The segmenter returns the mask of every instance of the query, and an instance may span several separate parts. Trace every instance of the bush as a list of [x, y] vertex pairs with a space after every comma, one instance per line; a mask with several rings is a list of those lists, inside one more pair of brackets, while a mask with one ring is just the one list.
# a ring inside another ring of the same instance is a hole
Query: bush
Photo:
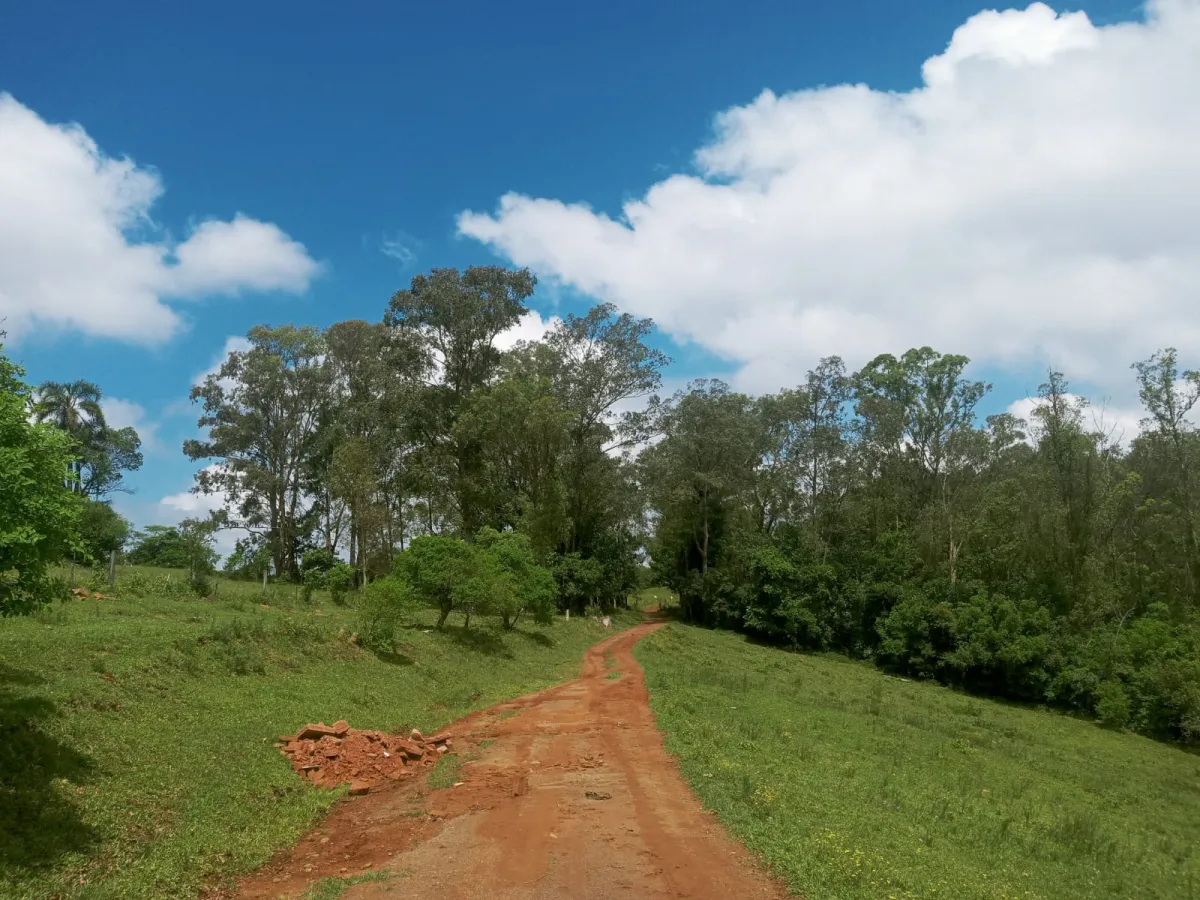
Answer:
[[538, 624], [547, 624], [552, 620], [558, 588], [554, 577], [549, 570], [537, 564], [533, 554], [531, 542], [526, 534], [510, 531], [501, 533], [489, 528], [483, 528], [477, 536], [477, 547], [483, 557], [485, 576], [498, 583], [491, 588], [495, 595], [494, 609], [501, 617], [503, 628], [512, 629], [522, 614], [528, 610]]
[[356, 571], [346, 563], [339, 561], [323, 574], [324, 586], [330, 591], [333, 603], [344, 606], [346, 593], [353, 588], [356, 580]]
[[393, 574], [403, 579], [410, 585], [417, 600], [439, 610], [437, 627], [441, 629], [452, 611], [461, 610], [468, 616], [480, 598], [474, 595], [468, 582], [477, 575], [478, 558], [474, 548], [465, 542], [445, 535], [423, 535], [413, 540], [407, 548], [396, 556], [393, 562]]
[[357, 605], [358, 633], [362, 644], [372, 650], [383, 652], [393, 652], [396, 631], [417, 604], [411, 586], [402, 579], [392, 576], [385, 576], [363, 587], [359, 592]]
[[902, 588], [902, 598], [877, 625], [880, 638], [876, 659], [886, 667], [922, 678], [931, 678], [939, 675], [943, 666], [943, 657], [954, 650], [954, 613], [950, 604], [935, 600], [916, 587]]
[[336, 566], [340, 562], [333, 551], [325, 548], [319, 548], [308, 551], [303, 555], [301, 563], [301, 574], [306, 579], [311, 574], [323, 576]]
[[1130, 705], [1128, 696], [1122, 684], [1116, 680], [1104, 681], [1096, 690], [1096, 713], [1105, 725], [1115, 728], [1122, 728], [1128, 723], [1130, 715]]

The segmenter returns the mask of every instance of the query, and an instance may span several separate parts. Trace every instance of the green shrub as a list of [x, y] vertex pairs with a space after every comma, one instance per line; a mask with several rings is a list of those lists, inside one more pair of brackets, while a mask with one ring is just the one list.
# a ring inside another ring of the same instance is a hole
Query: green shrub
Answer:
[[353, 588], [356, 580], [356, 571], [346, 563], [340, 561], [324, 573], [324, 585], [330, 592], [333, 602], [339, 605], [344, 605], [346, 593]]
[[552, 620], [558, 588], [554, 577], [549, 570], [537, 564], [528, 535], [512, 531], [502, 533], [485, 527], [477, 534], [476, 545], [483, 558], [488, 577], [496, 581], [494, 609], [501, 617], [503, 627], [507, 630], [513, 628], [523, 612], [529, 612], [537, 623], [546, 624]]
[[370, 649], [382, 652], [391, 652], [394, 648], [396, 631], [417, 604], [411, 586], [402, 579], [392, 576], [387, 576], [370, 583], [359, 591], [357, 605], [357, 623], [359, 637], [362, 644]]
[[1099, 685], [1096, 692], [1096, 713], [1105, 725], [1115, 728], [1122, 728], [1128, 723], [1130, 716], [1130, 705], [1128, 696], [1122, 684], [1116, 680], [1108, 680]]

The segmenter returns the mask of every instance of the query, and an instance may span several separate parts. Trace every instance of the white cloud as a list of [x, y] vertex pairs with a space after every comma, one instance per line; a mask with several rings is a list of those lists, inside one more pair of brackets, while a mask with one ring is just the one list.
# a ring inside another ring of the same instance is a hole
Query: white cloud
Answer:
[[[1127, 447], [1141, 432], [1140, 420], [1146, 415], [1140, 407], [1113, 406], [1106, 402], [1089, 402], [1083, 414], [1082, 427], [1105, 435], [1109, 442]], [[1012, 402], [1007, 409], [1009, 413], [1026, 421], [1032, 430], [1037, 427], [1033, 412], [1046, 401], [1039, 398], [1027, 397]], [[1080, 399], [1076, 394], [1065, 394], [1066, 401], [1074, 405]]]
[[256, 290], [304, 291], [320, 268], [303, 247], [275, 226], [239, 214], [231, 221], [204, 221], [180, 244], [163, 235], [149, 216], [164, 187], [157, 173], [126, 158], [108, 157], [78, 124], [52, 125], [9, 95], [0, 93], [0, 317], [13, 337], [34, 328], [73, 329], [92, 335], [149, 343], [164, 340], [182, 328], [182, 318], [165, 300]]
[[221, 350], [215, 356], [212, 363], [205, 369], [193, 376], [191, 383], [195, 385], [200, 385], [211, 375], [218, 373], [231, 352], [247, 352], [252, 346], [251, 342], [245, 337], [235, 335], [227, 337]]
[[676, 338], [692, 340], [742, 367], [732, 382], [744, 390], [770, 390], [798, 381], [817, 358], [837, 352], [854, 365], [875, 355], [927, 344], [1005, 368], [1048, 362], [1074, 378], [1133, 393], [1128, 364], [1170, 344], [1186, 355], [1200, 353], [1200, 324], [1193, 312], [1200, 286], [1200, 131], [1200, 0], [1157, 0], [1144, 21], [1096, 28], [1082, 12], [1060, 15], [1038, 2], [1021, 11], [981, 12], [956, 30], [944, 53], [925, 62], [923, 87], [895, 94], [851, 84], [761, 97], [717, 116], [714, 139], [696, 154], [697, 175], [674, 174], [625, 206], [618, 220], [581, 205], [508, 193], [493, 214], [463, 212], [458, 229], [538, 274], [656, 321]]
[[407, 268], [413, 265], [417, 258], [417, 252], [420, 242], [403, 232], [398, 232], [394, 235], [390, 236], [385, 235], [380, 242], [380, 250], [383, 254], [400, 262], [402, 268]]
[[[186, 518], [206, 519], [211, 512], [219, 510], [225, 507], [227, 496], [225, 492], [218, 492], [211, 494], [202, 494], [184, 491], [162, 497], [158, 504], [155, 520], [164, 524], [174, 525]], [[215, 548], [222, 557], [229, 555], [233, 550], [238, 539], [246, 536], [241, 530], [221, 530], [215, 536]], [[220, 464], [213, 464], [204, 468], [211, 470], [218, 469]]]
[[524, 315], [517, 324], [497, 336], [494, 342], [494, 346], [501, 350], [506, 351], [512, 349], [519, 341], [537, 341], [542, 339], [545, 333], [561, 321], [558, 317], [552, 316], [545, 319], [535, 310], [531, 310]]
[[167, 509], [179, 515], [176, 521], [183, 518], [206, 518], [209, 513], [224, 508], [224, 494], [198, 494], [184, 491], [180, 493], [168, 495], [161, 499], [160, 504]]
[[114, 429], [133, 427], [137, 432], [142, 442], [143, 452], [157, 452], [163, 449], [158, 436], [158, 423], [148, 420], [146, 410], [142, 405], [132, 401], [111, 397], [102, 399], [101, 406], [107, 426]]

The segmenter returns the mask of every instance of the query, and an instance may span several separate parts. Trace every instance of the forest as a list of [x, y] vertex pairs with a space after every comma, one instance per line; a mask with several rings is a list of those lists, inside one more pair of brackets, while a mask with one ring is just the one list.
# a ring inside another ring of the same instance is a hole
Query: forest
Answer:
[[501, 350], [498, 342], [526, 313], [537, 282], [531, 272], [487, 266], [418, 275], [386, 305], [380, 322], [344, 321], [326, 327], [259, 325], [192, 394], [200, 432], [182, 451], [202, 466], [194, 489], [220, 501], [212, 518], [133, 532], [107, 502], [141, 461], [137, 434], [105, 426], [95, 384], [25, 386], [19, 369], [0, 356], [0, 611], [26, 613], [66, 593], [52, 567], [121, 550], [132, 562], [187, 567], [199, 594], [217, 561], [212, 536], [223, 528], [240, 536], [223, 565], [227, 574], [327, 588], [361, 606], [367, 637], [387, 644], [403, 608], [422, 601], [446, 617], [495, 616], [508, 629], [523, 615], [544, 621], [557, 610], [621, 605], [636, 588], [656, 583], [677, 590], [685, 619], [798, 650], [838, 652], [910, 676], [1016, 701], [1051, 704], [1159, 739], [1200, 740], [1200, 553], [1195, 535], [1200, 488], [1200, 436], [1190, 416], [1200, 396], [1200, 372], [1181, 369], [1175, 350], [1165, 349], [1130, 367], [1146, 416], [1132, 440], [1105, 428], [1060, 372], [1048, 371], [1030, 420], [977, 413], [991, 387], [969, 376], [969, 359], [924, 347], [876, 357], [856, 372], [829, 355], [796, 387], [751, 398], [716, 380], [698, 380], [671, 397], [658, 396], [668, 356], [652, 346], [653, 324], [604, 304], [556, 322], [543, 338]]

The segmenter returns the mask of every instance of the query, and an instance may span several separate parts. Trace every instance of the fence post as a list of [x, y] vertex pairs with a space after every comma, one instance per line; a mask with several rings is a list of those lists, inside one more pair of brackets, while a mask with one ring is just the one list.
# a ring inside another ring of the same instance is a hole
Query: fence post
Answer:
[[108, 576], [108, 585], [110, 589], [114, 587], [115, 583], [117, 552], [118, 550], [114, 549], [110, 551], [110, 556]]

